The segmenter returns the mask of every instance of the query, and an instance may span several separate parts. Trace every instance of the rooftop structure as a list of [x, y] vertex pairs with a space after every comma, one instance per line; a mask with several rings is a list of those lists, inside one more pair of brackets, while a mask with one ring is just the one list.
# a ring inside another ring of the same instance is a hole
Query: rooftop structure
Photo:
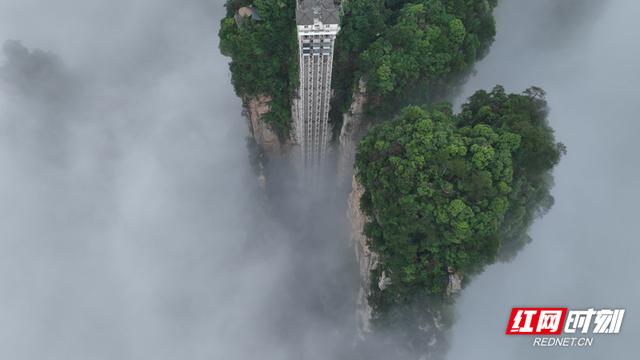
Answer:
[[234, 17], [237, 25], [240, 26], [241, 22], [243, 18], [249, 18], [254, 21], [260, 21], [261, 19], [259, 15], [258, 14], [256, 9], [252, 7], [240, 7]]
[[339, 8], [333, 0], [298, 0], [296, 15], [296, 19], [297, 25], [313, 25], [317, 21], [323, 24], [340, 24]]

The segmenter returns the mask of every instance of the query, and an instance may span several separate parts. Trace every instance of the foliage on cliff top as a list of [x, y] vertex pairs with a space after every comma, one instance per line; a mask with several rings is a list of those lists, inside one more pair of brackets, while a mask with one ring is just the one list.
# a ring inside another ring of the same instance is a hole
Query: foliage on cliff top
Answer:
[[370, 300], [379, 317], [394, 306], [405, 306], [418, 296], [443, 299], [448, 283], [449, 273], [454, 271], [467, 276], [480, 271], [495, 260], [512, 256], [527, 240], [526, 231], [536, 215], [540, 215], [554, 202], [549, 192], [552, 168], [558, 163], [565, 146], [556, 142], [547, 121], [547, 106], [542, 89], [532, 87], [521, 94], [505, 94], [504, 89], [498, 85], [490, 92], [478, 91], [463, 105], [461, 114], [453, 115], [449, 104], [439, 105], [428, 111], [416, 106], [406, 107], [399, 118], [374, 127], [359, 144], [356, 163], [358, 179], [365, 189], [360, 205], [369, 219], [364, 228], [373, 250], [380, 254], [381, 265], [372, 277], [375, 285], [382, 270], [392, 278], [392, 285], [382, 292], [374, 285]]
[[476, 61], [485, 55], [495, 35], [495, 24], [492, 12], [497, 0], [349, 0], [344, 3], [344, 14], [341, 30], [336, 41], [336, 52], [334, 61], [333, 84], [336, 95], [333, 102], [333, 121], [337, 121], [341, 113], [347, 110], [352, 92], [359, 78], [364, 78], [368, 83], [369, 106], [370, 113], [387, 114], [395, 112], [400, 107], [407, 104], [409, 100], [422, 102], [433, 96], [433, 89], [442, 85], [453, 77], [468, 73]]
[[[291, 125], [291, 98], [298, 81], [297, 47], [295, 21], [295, 0], [227, 0], [227, 15], [221, 22], [221, 27], [219, 32], [221, 53], [231, 58], [230, 68], [234, 87], [237, 94], [243, 97], [252, 97], [267, 96], [271, 98], [270, 112], [263, 115], [263, 120], [273, 128], [282, 140], [288, 138]], [[256, 21], [248, 17], [241, 19], [239, 26], [233, 17], [241, 6], [253, 6], [262, 20]]]

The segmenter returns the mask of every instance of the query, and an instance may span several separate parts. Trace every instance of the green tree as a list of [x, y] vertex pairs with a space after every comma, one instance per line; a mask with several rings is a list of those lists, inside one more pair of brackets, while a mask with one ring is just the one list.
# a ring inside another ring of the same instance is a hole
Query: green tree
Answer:
[[[394, 22], [388, 25], [384, 32], [362, 55], [363, 69], [378, 69], [381, 61], [385, 61], [388, 56], [391, 60], [391, 73], [395, 76], [397, 85], [392, 93], [384, 92], [383, 87], [387, 85], [377, 74], [365, 72], [365, 77], [369, 82], [373, 95], [380, 97], [373, 103], [373, 107], [386, 108], [390, 102], [394, 103], [416, 89], [416, 86], [435, 85], [441, 79], [447, 76], [468, 71], [477, 59], [483, 55], [485, 49], [491, 42], [495, 33], [491, 14], [492, 6], [470, 6], [476, 11], [455, 13], [451, 1], [423, 0], [404, 4], [397, 12], [397, 16], [391, 16]], [[488, 18], [492, 21], [483, 20]]]
[[[221, 22], [221, 27], [219, 32], [221, 53], [231, 58], [230, 68], [234, 87], [237, 94], [243, 98], [252, 97], [267, 96], [271, 98], [270, 111], [263, 116], [263, 120], [272, 127], [282, 139], [288, 138], [291, 127], [291, 99], [298, 83], [298, 64], [295, 19], [295, 0], [228, 0], [227, 5], [227, 15]], [[245, 17], [238, 24], [234, 18], [238, 8], [244, 6], [254, 6], [261, 20]]]
[[549, 191], [552, 168], [558, 163], [564, 147], [556, 142], [546, 119], [547, 109], [543, 91], [534, 87], [521, 94], [505, 94], [503, 88], [498, 86], [489, 93], [480, 90], [464, 105], [460, 114], [454, 116], [449, 105], [441, 105], [428, 110], [414, 106], [406, 107], [397, 119], [375, 126], [359, 143], [356, 162], [357, 178], [365, 190], [361, 200], [362, 209], [369, 219], [364, 229], [373, 250], [380, 254], [380, 268], [372, 274], [374, 284], [383, 270], [392, 280], [392, 285], [383, 292], [373, 285], [371, 301], [379, 317], [384, 318], [393, 307], [409, 305], [416, 297], [443, 298], [451, 271], [466, 275], [477, 273], [500, 257], [507, 258], [521, 247], [528, 227], [536, 216], [553, 204]]
[[366, 80], [368, 87], [367, 111], [370, 117], [390, 117], [407, 103], [421, 103], [437, 97], [447, 92], [458, 82], [453, 79], [462, 78], [469, 72], [476, 61], [484, 56], [495, 35], [495, 27], [492, 11], [497, 2], [481, 0], [351, 0], [343, 3], [344, 13], [340, 32], [337, 36], [332, 85], [335, 95], [332, 100], [331, 119], [338, 130], [342, 117], [351, 102], [351, 96], [360, 78]]

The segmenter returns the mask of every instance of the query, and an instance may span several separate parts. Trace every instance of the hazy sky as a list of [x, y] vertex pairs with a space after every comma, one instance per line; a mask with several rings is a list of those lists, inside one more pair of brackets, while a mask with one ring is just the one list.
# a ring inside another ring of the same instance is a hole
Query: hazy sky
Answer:
[[[224, 13], [223, 0], [99, 0], [71, 1], [0, 0], [0, 43], [7, 41], [0, 56], [0, 259], [0, 359], [58, 359], [63, 360], [112, 359], [313, 359], [338, 358], [340, 352], [351, 349], [355, 335], [355, 294], [357, 287], [355, 260], [343, 230], [345, 198], [299, 198], [285, 175], [273, 193], [283, 212], [268, 204], [250, 167], [247, 145], [248, 125], [230, 82], [227, 60], [218, 53], [217, 28]], [[315, 213], [308, 211], [311, 202], [322, 202]]]
[[[241, 104], [230, 86], [227, 60], [217, 50], [217, 26], [224, 13], [223, 0], [57, 0], [0, 0], [0, 43], [5, 42], [0, 61], [0, 359], [84, 360], [89, 359], [331, 359], [345, 357], [354, 341], [355, 261], [345, 239], [342, 196], [301, 199], [287, 173], [274, 164], [273, 206], [267, 205], [248, 162], [246, 121], [241, 115]], [[640, 127], [636, 120], [640, 54], [633, 25], [640, 7], [631, 1], [502, 0], [498, 10], [498, 36], [490, 54], [466, 88], [466, 94], [501, 83], [514, 92], [533, 84], [546, 88], [551, 109], [551, 122], [569, 152], [556, 171], [555, 206], [532, 230], [534, 241], [512, 263], [493, 266], [470, 285], [462, 295], [450, 359], [487, 358], [495, 359], [532, 358], [623, 358], [639, 334], [634, 309], [640, 297], [634, 267], [639, 248], [633, 227], [640, 191], [637, 187], [638, 162], [633, 146]], [[502, 336], [510, 306], [546, 305], [628, 307], [622, 335], [598, 338], [590, 351], [531, 349], [530, 340]]]
[[284, 360], [287, 351], [273, 334], [280, 315], [269, 301], [277, 301], [278, 280], [286, 275], [288, 248], [274, 241], [288, 238], [260, 209], [255, 179], [249, 168], [246, 147], [247, 124], [241, 116], [241, 103], [230, 88], [227, 61], [217, 50], [217, 25], [224, 12], [221, 1], [70, 1], [0, 0], [0, 41], [16, 39], [29, 49], [51, 51], [54, 55], [28, 50], [15, 43], [5, 44], [0, 77], [0, 359], [245, 359], [265, 353]]
[[[550, 122], [556, 130], [556, 138], [567, 146], [568, 152], [555, 171], [556, 186], [552, 191], [556, 201], [551, 211], [535, 223], [530, 233], [533, 240], [511, 263], [495, 265], [472, 282], [458, 301], [459, 308], [449, 359], [637, 359], [637, 340], [640, 336], [638, 311], [640, 299], [637, 256], [640, 252], [640, 243], [636, 226], [638, 218], [640, 163], [637, 146], [640, 129], [640, 89], [640, 49], [638, 39], [637, 19], [640, 14], [640, 3], [632, 0], [589, 1], [546, 0], [542, 1], [502, 0], [497, 9], [497, 36], [490, 53], [477, 67], [477, 76], [471, 79], [465, 88], [465, 98], [478, 88], [491, 88], [495, 83], [503, 84], [508, 91], [520, 91], [533, 84], [545, 88], [550, 108]], [[534, 306], [555, 305], [578, 309], [618, 307], [627, 308], [621, 335], [596, 336], [593, 347], [583, 350], [533, 348], [531, 337], [510, 337], [503, 335], [511, 306]]]

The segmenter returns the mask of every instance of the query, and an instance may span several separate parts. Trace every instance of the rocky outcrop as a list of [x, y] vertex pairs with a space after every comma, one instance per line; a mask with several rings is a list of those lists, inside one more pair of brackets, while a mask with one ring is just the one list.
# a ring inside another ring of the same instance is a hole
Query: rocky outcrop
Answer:
[[367, 127], [364, 123], [364, 116], [363, 111], [366, 100], [366, 83], [361, 79], [357, 90], [354, 92], [351, 105], [347, 113], [343, 114], [343, 122], [339, 137], [338, 178], [347, 181], [351, 178], [353, 171], [353, 167], [355, 160], [356, 146], [361, 137], [366, 133]]
[[446, 291], [447, 296], [451, 297], [458, 293], [462, 288], [462, 275], [458, 272], [456, 272], [451, 266], [448, 269], [449, 276], [448, 277], [448, 283]]
[[392, 281], [391, 277], [387, 275], [386, 271], [383, 270], [380, 276], [378, 283], [378, 290], [383, 291], [392, 285]]
[[351, 239], [359, 266], [360, 276], [360, 286], [357, 303], [358, 307], [357, 311], [358, 327], [358, 333], [362, 337], [371, 332], [371, 321], [373, 313], [373, 309], [368, 302], [368, 298], [371, 293], [371, 271], [377, 267], [379, 258], [378, 255], [369, 248], [367, 237], [363, 233], [363, 227], [366, 222], [366, 218], [360, 208], [360, 199], [364, 191], [363, 187], [359, 184], [354, 175], [352, 178], [352, 190], [348, 197], [348, 206], [347, 215], [350, 221], [351, 227]]
[[249, 120], [250, 129], [254, 139], [259, 148], [266, 153], [278, 153], [282, 151], [282, 146], [277, 135], [261, 118], [264, 114], [270, 111], [269, 103], [272, 98], [265, 96], [261, 96], [256, 98], [247, 98], [243, 99], [245, 107], [245, 113]]

